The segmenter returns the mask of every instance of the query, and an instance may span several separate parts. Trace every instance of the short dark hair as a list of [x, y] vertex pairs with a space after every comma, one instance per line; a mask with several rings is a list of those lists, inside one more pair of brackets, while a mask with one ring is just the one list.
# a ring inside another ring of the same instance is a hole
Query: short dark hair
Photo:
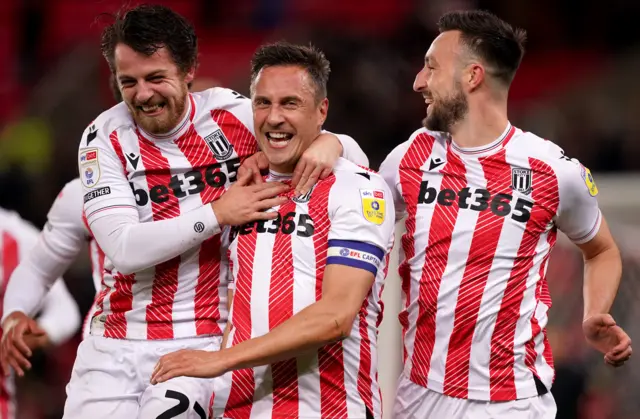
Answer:
[[524, 55], [524, 45], [526, 41], [526, 30], [515, 28], [488, 11], [472, 10], [470, 11], [455, 11], [444, 14], [438, 21], [438, 26], [440, 33], [455, 30], [460, 30], [462, 43], [474, 54], [484, 61], [490, 67], [492, 75], [508, 86], [512, 81]]
[[114, 58], [116, 45], [120, 43], [125, 44], [137, 52], [150, 56], [156, 52], [159, 48], [166, 47], [179, 70], [185, 73], [197, 66], [197, 38], [192, 24], [182, 16], [167, 7], [156, 5], [141, 5], [128, 10], [122, 10], [111, 16], [115, 21], [102, 31], [101, 44], [102, 52], [112, 72], [115, 73], [115, 67]]
[[275, 66], [299, 66], [306, 70], [310, 77], [316, 88], [316, 99], [318, 102], [327, 96], [327, 84], [330, 72], [330, 63], [327, 59], [322, 51], [312, 45], [305, 46], [292, 44], [284, 41], [278, 42], [261, 46], [254, 54], [251, 61], [251, 83], [253, 83], [261, 70], [266, 67]]

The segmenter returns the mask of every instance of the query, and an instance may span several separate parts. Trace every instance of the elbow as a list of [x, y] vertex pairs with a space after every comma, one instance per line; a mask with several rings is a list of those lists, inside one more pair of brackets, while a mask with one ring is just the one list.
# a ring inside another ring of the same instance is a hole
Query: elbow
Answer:
[[327, 340], [330, 342], [340, 341], [346, 339], [351, 333], [356, 315], [357, 314], [350, 311], [342, 310], [337, 310], [330, 315], [329, 333], [327, 335]]
[[130, 275], [142, 269], [135, 264], [133, 258], [128, 258], [123, 255], [115, 254], [114, 253], [113, 258], [111, 255], [107, 255], [111, 261], [114, 267], [120, 274], [125, 275]]

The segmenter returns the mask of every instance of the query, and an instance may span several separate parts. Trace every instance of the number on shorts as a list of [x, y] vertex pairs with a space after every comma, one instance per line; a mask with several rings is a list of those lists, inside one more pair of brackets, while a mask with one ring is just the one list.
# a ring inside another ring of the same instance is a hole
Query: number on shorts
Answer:
[[[168, 398], [178, 400], [178, 404], [175, 406], [169, 409], [157, 417], [157, 419], [172, 419], [185, 412], [189, 409], [190, 402], [188, 398], [185, 394], [175, 391], [171, 390], [167, 390], [164, 397]], [[198, 402], [195, 402], [194, 407], [195, 411], [201, 419], [206, 419], [206, 414], [204, 410]]]

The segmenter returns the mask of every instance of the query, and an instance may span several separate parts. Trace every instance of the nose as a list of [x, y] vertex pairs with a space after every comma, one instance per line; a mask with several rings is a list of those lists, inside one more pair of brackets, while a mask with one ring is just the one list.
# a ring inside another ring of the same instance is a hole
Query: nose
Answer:
[[267, 116], [266, 121], [270, 126], [276, 127], [285, 122], [285, 119], [283, 114], [279, 106], [275, 105], [272, 105]]
[[135, 97], [137, 103], [145, 103], [150, 100], [154, 96], [154, 92], [150, 85], [143, 81], [137, 84], [136, 96]]
[[428, 85], [427, 83], [427, 79], [426, 68], [423, 68], [416, 76], [416, 77], [413, 84], [413, 90], [417, 92], [420, 92], [427, 89]]

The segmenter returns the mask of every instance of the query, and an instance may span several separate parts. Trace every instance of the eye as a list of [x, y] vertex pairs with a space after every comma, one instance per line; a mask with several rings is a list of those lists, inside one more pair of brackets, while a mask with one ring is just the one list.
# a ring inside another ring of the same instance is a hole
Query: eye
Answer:
[[159, 76], [154, 76], [148, 79], [150, 81], [156, 83], [161, 82], [163, 80], [163, 76], [161, 76], [157, 75]]
[[121, 87], [126, 88], [131, 87], [135, 85], [135, 81], [131, 80], [121, 80], [120, 83]]
[[254, 100], [254, 105], [257, 106], [263, 106], [268, 105], [268, 101], [264, 99], [260, 98], [258, 98]]

